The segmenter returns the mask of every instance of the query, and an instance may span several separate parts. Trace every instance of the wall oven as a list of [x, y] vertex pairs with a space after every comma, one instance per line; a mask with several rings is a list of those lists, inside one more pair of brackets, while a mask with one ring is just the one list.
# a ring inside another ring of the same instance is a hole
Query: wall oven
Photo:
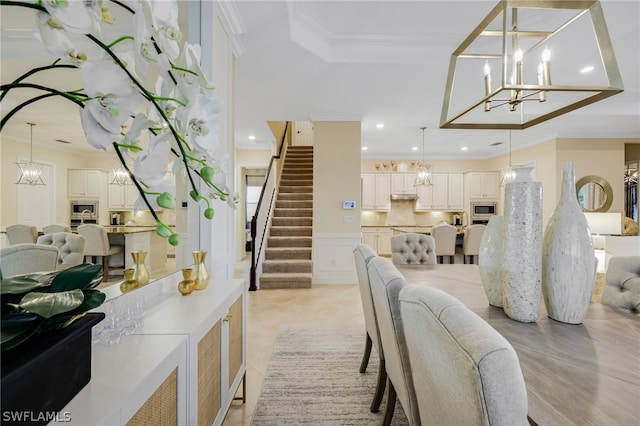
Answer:
[[87, 223], [97, 223], [99, 215], [99, 200], [70, 200], [70, 225], [73, 227], [80, 225], [82, 222]]
[[497, 214], [497, 201], [472, 201], [470, 207], [470, 218], [473, 223], [487, 223], [490, 217]]

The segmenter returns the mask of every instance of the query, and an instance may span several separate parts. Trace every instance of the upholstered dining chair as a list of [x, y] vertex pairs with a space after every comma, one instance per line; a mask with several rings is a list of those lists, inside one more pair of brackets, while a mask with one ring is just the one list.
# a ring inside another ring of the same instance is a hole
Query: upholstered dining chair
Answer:
[[435, 254], [439, 261], [438, 263], [444, 263], [444, 256], [448, 257], [449, 263], [455, 263], [455, 253], [456, 245], [457, 229], [455, 226], [444, 223], [432, 227], [431, 234], [435, 241]]
[[[83, 236], [86, 240], [84, 255], [92, 258], [93, 263], [97, 262], [97, 258], [101, 258], [101, 262], [103, 267], [103, 277], [106, 282], [108, 278], [110, 266], [124, 266], [124, 256], [115, 256], [124, 252], [122, 246], [114, 245], [110, 245], [106, 228], [100, 225], [94, 224], [84, 224], [77, 227], [78, 234]], [[109, 262], [112, 256], [117, 260], [114, 262]]]
[[6, 228], [6, 233], [8, 241], [10, 245], [28, 243], [36, 243], [37, 238], [38, 234], [37, 230], [35, 226], [20, 224], [16, 224]]
[[640, 256], [612, 256], [608, 263], [606, 274], [606, 285], [603, 291], [601, 299], [601, 303], [623, 312], [640, 315]]
[[423, 234], [409, 233], [392, 236], [391, 240], [392, 258], [392, 262], [396, 264], [436, 264], [435, 243], [433, 237]]
[[49, 245], [57, 248], [58, 252], [58, 256], [56, 269], [61, 270], [66, 269], [72, 266], [78, 265], [82, 263], [84, 258], [84, 251], [86, 240], [82, 235], [79, 235], [68, 232], [56, 232], [58, 233], [46, 234], [38, 237], [37, 244]]
[[467, 262], [467, 256], [469, 256], [469, 262], [473, 264], [474, 262], [474, 256], [476, 259], [479, 254], [480, 243], [483, 235], [487, 225], [477, 224], [475, 225], [471, 225], [465, 228], [463, 238], [463, 244], [462, 248], [464, 260], [465, 265]]
[[29, 243], [22, 243], [13, 245], [0, 249], [0, 267], [3, 277], [8, 277], [13, 275], [26, 274], [37, 272], [48, 272], [56, 270], [58, 252], [57, 248], [52, 246]]
[[370, 407], [371, 412], [378, 412], [383, 397], [387, 378], [385, 367], [384, 355], [382, 349], [375, 310], [373, 304], [370, 282], [367, 267], [370, 260], [378, 255], [370, 246], [364, 244], [360, 244], [355, 248], [353, 252], [365, 322], [366, 335], [364, 352], [360, 367], [360, 373], [365, 373], [367, 368], [371, 352], [372, 346], [374, 346], [379, 358], [379, 364], [377, 385], [373, 400]]
[[402, 288], [406, 286], [406, 281], [395, 265], [385, 258], [377, 256], [371, 259], [368, 264], [368, 269], [373, 301], [379, 328], [382, 347], [385, 359], [385, 368], [388, 376], [387, 385], [387, 399], [382, 424], [386, 426], [391, 423], [397, 398], [399, 400], [407, 416], [410, 425], [421, 425], [419, 415], [408, 353], [406, 347], [398, 296]]
[[510, 343], [486, 322], [471, 311], [458, 300], [441, 290], [425, 286], [411, 285], [400, 290], [399, 300], [402, 322], [420, 417], [435, 425], [529, 425], [527, 391], [517, 355]]
[[71, 230], [70, 226], [66, 225], [52, 224], [53, 225], [48, 225], [43, 227], [43, 232], [46, 236], [46, 234], [50, 234], [58, 232], [71, 232]]

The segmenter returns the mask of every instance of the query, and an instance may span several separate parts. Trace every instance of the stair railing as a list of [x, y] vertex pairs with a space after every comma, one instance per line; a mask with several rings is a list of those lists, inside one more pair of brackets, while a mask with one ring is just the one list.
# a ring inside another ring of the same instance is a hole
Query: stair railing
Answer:
[[277, 167], [286, 155], [286, 142], [289, 136], [290, 122], [286, 122], [285, 128], [282, 137], [277, 154], [271, 157], [265, 178], [265, 181], [262, 187], [254, 216], [252, 217], [250, 230], [251, 242], [251, 254], [250, 283], [249, 290], [253, 291], [257, 290], [257, 279], [258, 271], [261, 267], [265, 255], [263, 248], [268, 227], [275, 204], [275, 200], [277, 187], [277, 183], [282, 167]]

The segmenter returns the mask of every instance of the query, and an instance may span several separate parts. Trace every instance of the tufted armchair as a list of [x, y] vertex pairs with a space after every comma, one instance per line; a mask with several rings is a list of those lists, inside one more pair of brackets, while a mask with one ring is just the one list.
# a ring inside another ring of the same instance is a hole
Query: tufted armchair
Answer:
[[37, 230], [35, 226], [20, 224], [16, 224], [6, 228], [6, 234], [10, 245], [28, 243], [36, 243], [37, 238], [38, 234]]
[[449, 257], [449, 263], [454, 263], [457, 233], [457, 229], [455, 226], [443, 223], [432, 227], [431, 234], [435, 241], [435, 248], [436, 256], [440, 259], [440, 263], [444, 263], [444, 256]]
[[392, 262], [396, 264], [436, 264], [436, 260], [435, 241], [433, 237], [428, 235], [411, 233], [396, 235], [391, 238]]
[[58, 251], [55, 247], [30, 243], [24, 243], [22, 244], [16, 244], [0, 249], [0, 270], [4, 277], [26, 274], [37, 272], [49, 272], [55, 270], [57, 262]]
[[602, 294], [601, 303], [607, 305], [624, 312], [640, 315], [640, 256], [614, 256], [609, 261], [606, 274], [606, 286]]
[[56, 232], [58, 233], [46, 234], [38, 237], [37, 244], [44, 245], [48, 245], [56, 247], [58, 251], [58, 257], [56, 270], [61, 270], [66, 269], [72, 266], [78, 265], [83, 262], [84, 252], [86, 241], [84, 237], [79, 235], [68, 232]]

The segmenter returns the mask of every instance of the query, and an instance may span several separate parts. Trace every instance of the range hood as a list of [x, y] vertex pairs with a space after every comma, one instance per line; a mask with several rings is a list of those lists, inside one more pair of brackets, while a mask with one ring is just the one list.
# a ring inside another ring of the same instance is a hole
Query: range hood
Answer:
[[417, 200], [418, 197], [417, 194], [391, 194], [391, 200]]

